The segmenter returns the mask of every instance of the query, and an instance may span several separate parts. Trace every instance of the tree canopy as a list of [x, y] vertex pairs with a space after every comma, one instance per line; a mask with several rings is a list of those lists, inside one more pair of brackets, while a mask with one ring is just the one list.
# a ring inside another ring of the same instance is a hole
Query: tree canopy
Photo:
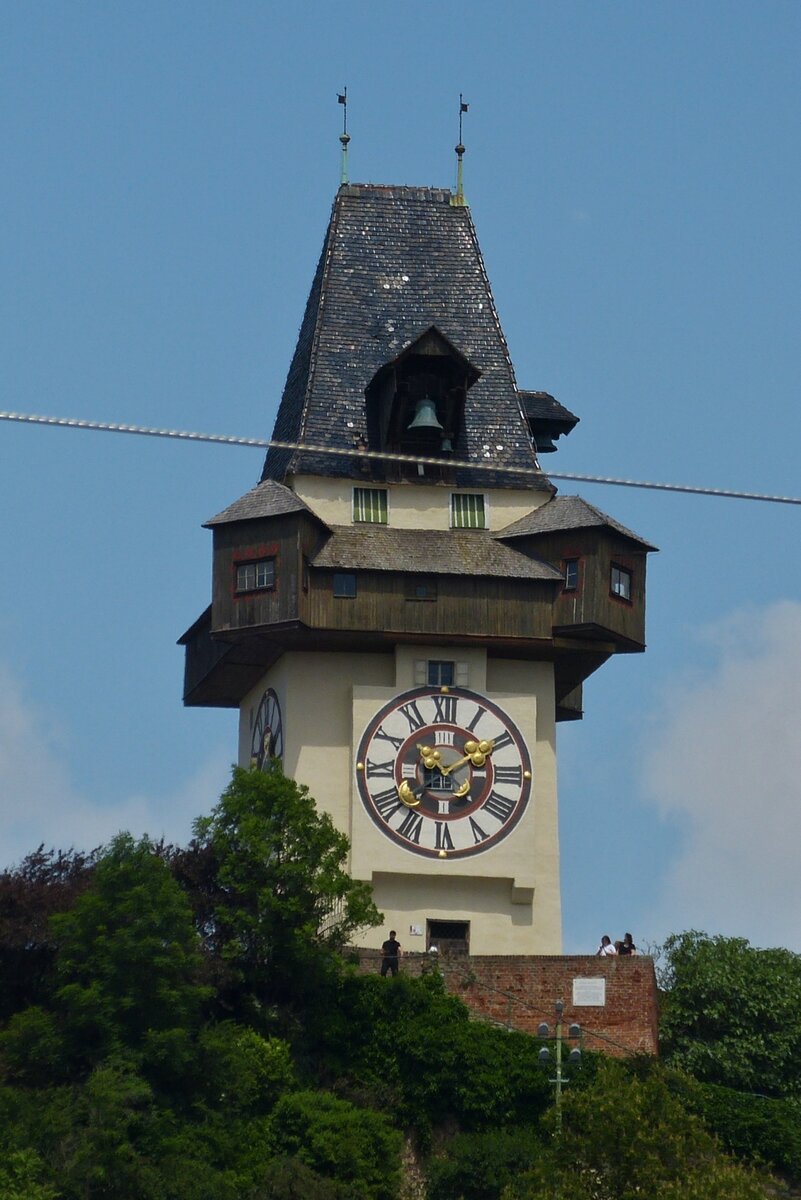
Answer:
[[[38, 851], [0, 878], [0, 965], [20, 971], [0, 1009], [0, 1195], [15, 1200], [396, 1200], [406, 1196], [402, 1161], [416, 1158], [418, 1197], [433, 1200], [621, 1200], [643, 1196], [696, 1200], [748, 1200], [766, 1194], [761, 1180], [726, 1156], [713, 1131], [741, 1158], [759, 1155], [792, 1175], [801, 1173], [801, 1142], [794, 1100], [763, 1101], [708, 1084], [650, 1062], [600, 1062], [591, 1054], [563, 1099], [561, 1134], [554, 1121], [552, 1083], [538, 1065], [538, 1040], [477, 1021], [446, 987], [435, 961], [421, 978], [364, 976], [341, 953], [359, 930], [380, 920], [367, 887], [346, 874], [348, 843], [304, 790], [280, 773], [236, 770], [224, 795], [185, 849], [121, 835], [92, 855]], [[752, 1078], [734, 1032], [775, 1046], [779, 1028], [764, 1016], [773, 1000], [792, 1029], [796, 956], [751, 950], [745, 943], [687, 933], [668, 942], [668, 1044], [674, 1058], [703, 1077], [710, 1060], [702, 1051], [706, 1019], [721, 1049], [719, 1075], [742, 1086]], [[777, 1094], [796, 1095], [789, 1065], [771, 1082]], [[744, 1011], [728, 1015], [716, 1004], [716, 987]], [[781, 1049], [791, 1056], [796, 1045], [789, 1034]]]
[[704, 1082], [724, 1085], [737, 1090], [780, 1097], [801, 1096], [801, 956], [785, 949], [756, 949], [746, 939], [708, 935], [697, 931], [688, 931], [666, 939], [661, 981], [664, 990], [659, 1044], [666, 1059]]
[[195, 822], [195, 838], [186, 852], [176, 855], [175, 869], [193, 894], [200, 931], [209, 950], [229, 967], [239, 992], [263, 1002], [296, 994], [307, 975], [326, 961], [326, 952], [341, 950], [357, 930], [381, 923], [369, 885], [352, 879], [347, 873], [348, 839], [336, 829], [328, 815], [319, 813], [307, 788], [287, 778], [278, 767], [268, 772], [234, 768], [231, 783], [210, 815]]

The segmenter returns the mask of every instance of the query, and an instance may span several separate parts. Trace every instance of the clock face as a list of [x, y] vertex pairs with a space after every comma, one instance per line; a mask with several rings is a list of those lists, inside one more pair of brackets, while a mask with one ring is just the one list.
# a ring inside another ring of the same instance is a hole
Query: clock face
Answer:
[[281, 711], [277, 695], [273, 689], [267, 689], [264, 693], [259, 705], [253, 727], [251, 746], [251, 765], [261, 770], [269, 770], [273, 759], [281, 759], [283, 755], [283, 732]]
[[412, 852], [428, 857], [455, 858], [477, 854], [492, 848], [515, 827], [529, 804], [532, 777], [530, 756], [521, 734], [509, 716], [495, 703], [466, 689], [425, 687], [406, 692], [385, 705], [368, 724], [358, 747], [356, 775], [360, 797], [373, 822], [395, 843]]

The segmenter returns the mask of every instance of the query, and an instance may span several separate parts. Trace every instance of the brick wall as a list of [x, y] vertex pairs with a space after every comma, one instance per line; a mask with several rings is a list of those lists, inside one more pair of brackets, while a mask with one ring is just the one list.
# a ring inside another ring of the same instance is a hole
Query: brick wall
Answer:
[[[401, 972], [416, 976], [433, 968], [442, 972], [447, 990], [460, 997], [476, 1017], [534, 1034], [540, 1022], [547, 1021], [553, 1028], [555, 1000], [564, 1000], [563, 1024], [580, 1023], [585, 1048], [623, 1057], [639, 1052], [657, 1054], [657, 992], [653, 960], [645, 956], [598, 958], [594, 956], [496, 956], [438, 955], [406, 954], [401, 960]], [[598, 992], [598, 983], [575, 982], [603, 980], [604, 1004], [585, 1005], [572, 1003], [582, 989]], [[364, 974], [380, 970], [381, 951], [359, 950], [359, 968]]]

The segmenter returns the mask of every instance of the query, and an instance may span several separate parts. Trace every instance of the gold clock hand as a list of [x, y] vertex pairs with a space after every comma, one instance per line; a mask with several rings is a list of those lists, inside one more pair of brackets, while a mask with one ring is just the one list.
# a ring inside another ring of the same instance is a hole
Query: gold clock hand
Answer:
[[465, 743], [466, 755], [452, 764], [439, 767], [443, 775], [450, 775], [454, 770], [468, 762], [477, 767], [483, 766], [488, 755], [492, 752], [495, 744], [491, 741], [482, 741], [477, 743], [471, 741]]
[[419, 806], [422, 793], [426, 790], [424, 785], [420, 785], [413, 789], [405, 779], [397, 788], [398, 795], [402, 803], [409, 808], [414, 808]]
[[442, 772], [441, 753], [438, 749], [417, 744], [416, 747], [421, 756], [422, 764], [428, 769], [438, 768]]

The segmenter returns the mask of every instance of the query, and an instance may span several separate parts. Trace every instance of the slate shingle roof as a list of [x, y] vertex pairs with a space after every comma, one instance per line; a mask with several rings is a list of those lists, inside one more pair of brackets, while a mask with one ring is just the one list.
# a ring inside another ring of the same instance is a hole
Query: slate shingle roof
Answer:
[[652, 551], [658, 549], [600, 510], [577, 496], [555, 497], [530, 513], [493, 534], [497, 538], [503, 539], [601, 526], [606, 527]]
[[301, 511], [311, 512], [305, 502], [288, 487], [271, 479], [263, 481], [221, 512], [204, 523], [204, 527], [210, 528], [219, 525], [236, 521], [254, 519]]
[[376, 525], [332, 526], [332, 535], [313, 560], [313, 566], [347, 570], [373, 570], [415, 573], [533, 579], [563, 581], [563, 575], [549, 564], [522, 554], [495, 541], [489, 533], [475, 530], [427, 531], [397, 529]]
[[579, 418], [555, 399], [552, 395], [546, 392], [538, 391], [521, 390], [520, 395], [524, 410], [529, 420], [546, 420], [558, 422], [571, 429], [578, 423]]
[[[399, 354], [433, 324], [481, 371], [481, 378], [468, 390], [465, 411], [466, 458], [537, 470], [538, 466], [469, 209], [451, 204], [451, 192], [443, 189], [344, 184], [337, 194], [272, 437], [351, 449], [368, 436], [364, 390], [382, 366]], [[262, 477], [282, 480], [289, 470], [358, 478], [359, 468], [353, 459], [269, 450]], [[545, 475], [514, 476], [464, 471], [457, 479], [458, 486], [529, 487], [538, 490], [554, 491]]]

